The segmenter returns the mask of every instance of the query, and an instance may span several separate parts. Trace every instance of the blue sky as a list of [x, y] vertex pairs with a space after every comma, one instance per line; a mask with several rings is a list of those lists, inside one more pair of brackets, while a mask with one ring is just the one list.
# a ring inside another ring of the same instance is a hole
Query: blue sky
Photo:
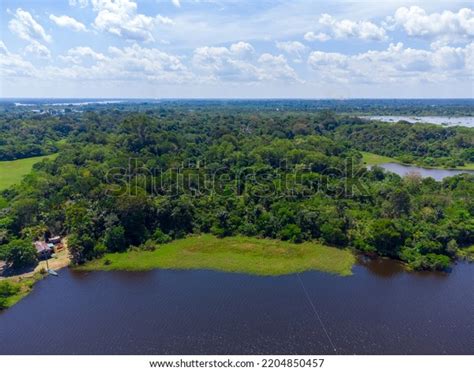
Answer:
[[264, 0], [258, 1], [230, 0], [2, 0], [0, 14], [0, 97], [95, 97], [152, 98], [386, 98], [438, 97], [443, 98], [474, 97], [474, 11], [470, 2], [454, 1], [354, 1]]

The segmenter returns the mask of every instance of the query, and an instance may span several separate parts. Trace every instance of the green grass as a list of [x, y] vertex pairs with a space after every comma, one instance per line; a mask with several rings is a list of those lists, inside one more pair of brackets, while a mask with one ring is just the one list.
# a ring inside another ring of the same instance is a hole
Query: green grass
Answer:
[[474, 170], [474, 163], [469, 163], [465, 164], [466, 165], [456, 167], [456, 169], [465, 170]]
[[0, 191], [20, 182], [23, 177], [31, 172], [33, 165], [47, 158], [53, 158], [57, 156], [57, 153], [52, 155], [34, 157], [11, 161], [0, 161]]
[[334, 248], [315, 243], [294, 244], [282, 241], [247, 237], [232, 237], [220, 239], [211, 235], [202, 235], [174, 241], [168, 244], [159, 246], [155, 251], [132, 251], [121, 253], [107, 254], [103, 257], [78, 268], [82, 270], [149, 270], [158, 268], [167, 269], [206, 269], [230, 272], [236, 272], [267, 276], [283, 275], [311, 270], [315, 270], [344, 275], [350, 275], [352, 266], [355, 262], [355, 258], [351, 251]]
[[373, 166], [374, 165], [378, 165], [388, 163], [401, 163], [397, 159], [390, 157], [374, 154], [375, 153], [365, 152], [361, 151], [362, 157], [363, 155], [362, 159], [365, 164]]
[[19, 279], [13, 278], [2, 280], [0, 282], [0, 286], [6, 283], [8, 283], [16, 289], [14, 294], [9, 296], [0, 298], [0, 310], [8, 308], [14, 305], [30, 293], [35, 283], [40, 280], [45, 276], [41, 273], [37, 273], [32, 276], [28, 278]]
[[474, 261], [474, 245], [471, 245], [471, 246], [464, 248], [459, 249], [457, 254], [459, 258], [464, 259], [470, 261]]

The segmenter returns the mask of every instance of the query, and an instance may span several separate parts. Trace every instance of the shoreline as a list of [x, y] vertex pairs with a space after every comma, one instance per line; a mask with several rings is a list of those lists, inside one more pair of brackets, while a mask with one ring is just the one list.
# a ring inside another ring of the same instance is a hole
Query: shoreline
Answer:
[[403, 162], [395, 158], [387, 156], [380, 155], [370, 152], [363, 151], [359, 151], [362, 155], [362, 161], [364, 165], [369, 166], [377, 166], [382, 165], [388, 163], [392, 163], [397, 164], [408, 167], [412, 166], [417, 167], [428, 170], [456, 170], [460, 171], [464, 170], [469, 171], [474, 171], [474, 163], [469, 163], [462, 166], [454, 167], [444, 167], [423, 165], [415, 163], [409, 163]]
[[207, 269], [219, 271], [242, 273], [265, 276], [274, 276], [301, 272], [309, 270], [315, 270], [345, 276], [352, 275], [352, 267], [356, 261], [355, 254], [348, 249], [340, 249], [313, 242], [309, 242], [298, 244], [276, 240], [262, 239], [251, 237], [233, 237], [219, 238], [206, 234], [173, 241], [159, 246], [153, 251], [134, 250], [120, 253], [109, 253], [100, 258], [73, 269], [88, 271], [100, 270], [105, 271], [117, 270], [144, 271], [155, 269]]

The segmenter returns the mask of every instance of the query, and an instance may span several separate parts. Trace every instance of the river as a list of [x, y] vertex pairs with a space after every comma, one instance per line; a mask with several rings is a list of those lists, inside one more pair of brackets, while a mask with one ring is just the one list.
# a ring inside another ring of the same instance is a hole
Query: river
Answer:
[[388, 260], [364, 261], [355, 266], [352, 276], [344, 277], [318, 272], [312, 272], [276, 277], [265, 277], [200, 270], [179, 271], [173, 270], [155, 270], [147, 272], [77, 272], [67, 269], [61, 271], [59, 277], [48, 277], [37, 284], [31, 294], [10, 309], [0, 313], [0, 354], [473, 354], [474, 343], [474, 266], [460, 262], [451, 273], [407, 273], [398, 263]]
[[438, 169], [424, 168], [411, 165], [407, 165], [395, 163], [383, 163], [385, 164], [378, 165], [386, 170], [402, 176], [402, 177], [412, 173], [416, 173], [424, 177], [431, 177], [438, 181], [440, 181], [447, 177], [453, 176], [465, 173], [474, 174], [474, 170], [465, 170], [443, 169]]
[[412, 123], [428, 123], [449, 126], [457, 126], [474, 127], [474, 116], [455, 117], [437, 116], [362, 116], [360, 117], [372, 120], [387, 122], [391, 122], [406, 121]]

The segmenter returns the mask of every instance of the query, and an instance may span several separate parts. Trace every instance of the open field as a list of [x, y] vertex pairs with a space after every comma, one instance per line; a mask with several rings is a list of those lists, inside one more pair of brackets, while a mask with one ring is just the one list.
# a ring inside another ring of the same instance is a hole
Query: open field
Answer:
[[459, 166], [455, 169], [466, 170], [474, 170], [474, 163], [468, 163], [463, 166]]
[[57, 154], [35, 157], [34, 157], [11, 161], [0, 161], [0, 191], [20, 182], [23, 176], [24, 176], [31, 172], [33, 165], [47, 158], [53, 158], [57, 156]]
[[207, 269], [270, 276], [288, 274], [310, 270], [316, 270], [343, 275], [350, 275], [352, 266], [355, 262], [355, 258], [352, 252], [322, 245], [317, 243], [310, 243], [294, 244], [282, 241], [244, 237], [232, 237], [220, 239], [210, 235], [201, 235], [179, 240], [160, 246], [154, 251], [133, 251], [122, 253], [106, 254], [103, 258], [92, 261], [78, 269], [91, 270], [148, 270], [157, 268], [172, 269]]
[[363, 155], [362, 160], [364, 164], [373, 166], [374, 165], [378, 165], [386, 163], [401, 163], [397, 159], [390, 157], [374, 154], [375, 153], [365, 152], [361, 151], [362, 157]]

